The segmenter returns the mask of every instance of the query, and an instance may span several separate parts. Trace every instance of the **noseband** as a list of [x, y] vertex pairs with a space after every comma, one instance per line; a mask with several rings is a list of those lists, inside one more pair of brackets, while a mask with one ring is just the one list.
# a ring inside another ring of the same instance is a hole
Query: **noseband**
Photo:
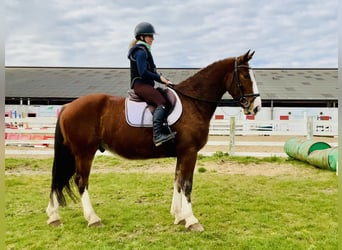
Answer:
[[237, 60], [235, 57], [234, 75], [234, 77], [232, 81], [234, 81], [234, 78], [236, 78], [236, 82], [240, 92], [240, 94], [239, 98], [234, 98], [234, 100], [235, 102], [240, 104], [243, 108], [247, 108], [249, 107], [251, 102], [245, 97], [255, 97], [251, 100], [254, 101], [256, 97], [260, 96], [260, 94], [258, 93], [247, 93], [249, 94], [244, 93], [242, 84], [241, 83], [238, 70], [239, 68], [243, 68], [252, 69], [248, 66], [244, 65], [239, 65], [237, 64]]

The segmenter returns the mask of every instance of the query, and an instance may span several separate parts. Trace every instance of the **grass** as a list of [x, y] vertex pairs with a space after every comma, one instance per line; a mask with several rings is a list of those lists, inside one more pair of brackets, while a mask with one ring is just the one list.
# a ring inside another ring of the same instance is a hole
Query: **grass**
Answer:
[[[47, 205], [50, 182], [50, 175], [39, 171], [51, 169], [51, 159], [36, 160], [28, 159], [6, 159], [6, 169], [12, 171], [21, 167], [38, 169], [38, 174], [5, 176], [6, 192], [6, 241], [7, 249], [337, 249], [337, 178], [333, 172], [309, 168], [287, 159], [262, 159], [242, 157], [233, 159], [224, 155], [217, 155], [212, 157], [200, 157], [199, 165], [212, 161], [259, 162], [276, 162], [275, 164], [291, 162], [295, 168], [306, 168], [305, 175], [254, 176], [222, 174], [212, 171], [200, 171], [195, 173], [192, 199], [194, 213], [205, 228], [204, 233], [193, 233], [185, 231], [184, 227], [173, 225], [173, 219], [169, 212], [172, 195], [173, 175], [162, 173], [145, 173], [141, 172], [129, 173], [120, 172], [91, 174], [90, 179], [90, 193], [95, 211], [103, 220], [104, 228], [87, 228], [82, 213], [80, 203], [69, 202], [67, 207], [60, 210], [64, 225], [56, 229], [46, 225], [47, 216], [44, 211]], [[95, 168], [116, 163], [124, 168], [133, 163], [114, 157], [97, 157], [95, 163]], [[135, 162], [138, 169], [154, 164], [174, 164], [173, 158], [156, 160]]]

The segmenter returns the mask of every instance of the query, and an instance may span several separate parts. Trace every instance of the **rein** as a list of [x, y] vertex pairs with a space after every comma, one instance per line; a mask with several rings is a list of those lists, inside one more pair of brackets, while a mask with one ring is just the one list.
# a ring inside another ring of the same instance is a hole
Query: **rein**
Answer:
[[251, 102], [246, 99], [246, 97], [254, 97], [254, 99], [253, 100], [260, 95], [259, 93], [253, 94], [254, 93], [249, 94], [245, 94], [243, 90], [243, 87], [241, 83], [239, 75], [238, 68], [246, 68], [250, 69], [250, 67], [249, 66], [241, 65], [237, 65], [237, 59], [235, 58], [234, 72], [234, 76], [232, 80], [233, 82], [236, 77], [236, 82], [240, 92], [240, 96], [239, 99], [229, 100], [218, 100], [220, 101], [212, 100], [208, 100], [192, 96], [182, 92], [176, 89], [174, 84], [169, 84], [168, 87], [169, 87], [178, 93], [186, 97], [197, 101], [210, 103], [221, 104], [234, 104], [238, 103], [242, 106], [244, 107], [248, 107], [250, 103]]
[[186, 97], [197, 101], [210, 103], [214, 103], [218, 104], [222, 103], [232, 104], [240, 102], [237, 100], [218, 100], [220, 101], [213, 100], [209, 100], [196, 97], [189, 95], [178, 90], [173, 87], [176, 85], [172, 84], [169, 84], [168, 87], [172, 89], [178, 93]]

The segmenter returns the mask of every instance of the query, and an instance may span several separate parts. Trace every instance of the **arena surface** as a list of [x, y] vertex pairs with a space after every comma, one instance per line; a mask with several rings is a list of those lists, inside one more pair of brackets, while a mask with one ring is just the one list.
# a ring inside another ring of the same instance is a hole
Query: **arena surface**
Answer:
[[[218, 162], [213, 162], [205, 163], [205, 166], [200, 166], [197, 164], [196, 168], [202, 167], [209, 171], [214, 171], [220, 173], [232, 174], [255, 175], [273, 176], [282, 175], [294, 175], [303, 174], [310, 169], [306, 168], [301, 169], [295, 168], [291, 163], [256, 163], [243, 164], [235, 162], [224, 161]], [[234, 148], [235, 155], [254, 156], [259, 154], [263, 157], [269, 156], [284, 155], [284, 143], [289, 139], [295, 136], [236, 136], [235, 139], [236, 144]], [[40, 148], [9, 146], [5, 147], [5, 158], [33, 158], [37, 159], [53, 157], [53, 148]], [[100, 167], [92, 170], [93, 173], [120, 172], [135, 172], [158, 173], [174, 173], [175, 164], [165, 164], [161, 165], [156, 163], [143, 168], [139, 167], [124, 168], [115, 166], [112, 168], [104, 167]], [[218, 152], [229, 153], [229, 136], [210, 136], [207, 145], [199, 153], [204, 155]], [[338, 137], [314, 137], [314, 141], [321, 141], [329, 143], [332, 146], [337, 146]], [[22, 170], [6, 171], [6, 174], [37, 174], [37, 172], [24, 167]], [[50, 174], [50, 171], [39, 171], [40, 174]]]

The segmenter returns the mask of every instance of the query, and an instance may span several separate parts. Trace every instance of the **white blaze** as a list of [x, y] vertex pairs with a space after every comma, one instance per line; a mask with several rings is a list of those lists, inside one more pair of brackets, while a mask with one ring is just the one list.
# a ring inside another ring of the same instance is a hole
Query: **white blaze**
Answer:
[[[249, 69], [249, 71], [250, 77], [253, 83], [253, 94], [259, 94], [259, 93], [256, 81], [253, 70], [251, 69]], [[257, 96], [254, 100], [253, 105], [254, 109], [256, 107], [258, 107], [258, 111], [260, 110], [262, 105], [261, 104], [261, 100], [260, 96]]]

